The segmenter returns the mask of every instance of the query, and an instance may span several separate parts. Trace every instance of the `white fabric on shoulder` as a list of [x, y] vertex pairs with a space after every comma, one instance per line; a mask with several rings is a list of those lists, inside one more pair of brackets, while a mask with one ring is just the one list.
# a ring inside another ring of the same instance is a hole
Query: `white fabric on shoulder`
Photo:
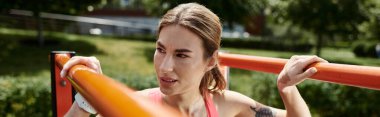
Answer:
[[75, 96], [75, 100], [79, 107], [88, 112], [92, 114], [96, 114], [97, 113], [95, 109], [82, 97], [78, 92]]

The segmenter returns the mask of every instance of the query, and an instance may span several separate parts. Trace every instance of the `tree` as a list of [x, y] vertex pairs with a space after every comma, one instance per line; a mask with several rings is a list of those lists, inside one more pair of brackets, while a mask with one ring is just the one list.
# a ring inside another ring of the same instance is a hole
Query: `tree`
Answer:
[[179, 4], [184, 3], [195, 2], [203, 5], [210, 9], [221, 18], [222, 21], [227, 23], [230, 27], [232, 27], [234, 23], [245, 24], [249, 23], [252, 17], [258, 15], [262, 13], [267, 4], [267, 0], [143, 0], [143, 4], [144, 4], [146, 9], [148, 9], [149, 13], [150, 13], [157, 16], [161, 16], [165, 13], [170, 9], [178, 5]]
[[33, 12], [33, 16], [36, 18], [37, 24], [37, 37], [39, 41], [40, 46], [42, 46], [44, 42], [42, 31], [43, 25], [40, 13], [43, 12], [57, 13], [74, 15], [86, 12], [88, 7], [93, 5], [97, 5], [102, 1], [100, 0], [9, 0], [11, 1], [7, 0], [6, 1], [2, 0], [0, 2], [0, 10], [4, 12], [6, 12], [11, 9], [14, 9], [29, 10]]
[[366, 0], [368, 1], [367, 3], [368, 9], [370, 16], [370, 21], [363, 24], [362, 26], [362, 30], [361, 30], [364, 34], [363, 33], [362, 38], [367, 39], [371, 39], [376, 40], [380, 42], [380, 1], [376, 0]]
[[335, 35], [347, 35], [356, 39], [359, 32], [358, 29], [359, 24], [369, 20], [369, 16], [367, 13], [368, 2], [364, 0], [286, 0], [286, 5], [282, 4], [283, 9], [280, 8], [276, 11], [281, 12], [278, 18], [281, 18], [291, 22], [291, 23], [299, 26], [304, 29], [308, 30], [312, 32], [317, 36], [316, 51], [316, 55], [320, 55], [322, 46], [325, 39], [324, 37], [327, 36], [333, 37]]

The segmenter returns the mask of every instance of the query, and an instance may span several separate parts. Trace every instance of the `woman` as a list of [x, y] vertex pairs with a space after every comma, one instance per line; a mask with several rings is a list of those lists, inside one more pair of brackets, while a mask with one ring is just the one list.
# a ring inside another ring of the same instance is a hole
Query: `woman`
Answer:
[[[179, 5], [166, 13], [162, 18], [159, 24], [158, 33], [158, 38], [156, 44], [157, 48], [154, 55], [154, 62], [159, 88], [146, 89], [137, 93], [149, 97], [162, 103], [173, 107], [178, 110], [184, 115], [198, 117], [215, 117], [220, 116], [231, 117], [235, 116], [248, 117], [254, 116], [277, 117], [287, 116], [292, 117], [304, 117], [311, 116], [308, 107], [295, 86], [318, 71], [314, 68], [310, 68], [304, 71], [304, 68], [308, 65], [315, 62], [327, 62], [315, 56], [293, 56], [287, 63], [279, 75], [278, 78], [277, 86], [285, 106], [286, 110], [277, 109], [262, 104], [248, 97], [234, 91], [224, 90], [226, 83], [218, 68], [218, 64], [217, 60], [222, 28], [218, 17], [212, 12], [204, 6], [194, 3], [188, 3]], [[74, 57], [64, 66], [60, 76], [65, 76], [68, 69], [77, 64], [83, 64], [101, 73], [100, 62], [94, 57]], [[73, 115], [77, 116], [84, 115], [88, 116], [88, 113], [79, 107], [75, 102], [67, 115]]]

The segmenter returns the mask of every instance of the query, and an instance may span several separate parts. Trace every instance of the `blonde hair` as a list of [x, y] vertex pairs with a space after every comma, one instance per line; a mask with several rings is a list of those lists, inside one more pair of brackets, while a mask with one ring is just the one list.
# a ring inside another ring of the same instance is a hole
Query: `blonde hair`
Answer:
[[[187, 3], [185, 4], [181, 4], [174, 8], [168, 11], [162, 18], [159, 24], [158, 31], [158, 35], [162, 29], [167, 26], [172, 25], [179, 25], [184, 27], [195, 34], [199, 36], [202, 41], [203, 45], [205, 51], [204, 56], [205, 59], [211, 58], [216, 51], [220, 48], [221, 35], [222, 27], [218, 16], [208, 9], [202, 5], [195, 3]], [[199, 89], [202, 95], [206, 94], [208, 92], [212, 92], [224, 90], [226, 86], [226, 82], [218, 67], [218, 62], [217, 65], [211, 70], [205, 73], [201, 81]]]

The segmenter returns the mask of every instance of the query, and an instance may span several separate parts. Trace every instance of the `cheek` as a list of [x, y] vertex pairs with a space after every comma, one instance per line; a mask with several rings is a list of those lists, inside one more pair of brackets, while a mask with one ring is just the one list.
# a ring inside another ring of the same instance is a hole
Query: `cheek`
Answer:
[[191, 77], [192, 79], [195, 78], [202, 77], [204, 73], [204, 67], [202, 62], [195, 60], [183, 60], [185, 61], [180, 61], [176, 63], [176, 68], [180, 75], [184, 77]]
[[156, 71], [158, 70], [160, 64], [162, 59], [161, 58], [158, 52], [156, 51], [155, 51], [153, 60]]

